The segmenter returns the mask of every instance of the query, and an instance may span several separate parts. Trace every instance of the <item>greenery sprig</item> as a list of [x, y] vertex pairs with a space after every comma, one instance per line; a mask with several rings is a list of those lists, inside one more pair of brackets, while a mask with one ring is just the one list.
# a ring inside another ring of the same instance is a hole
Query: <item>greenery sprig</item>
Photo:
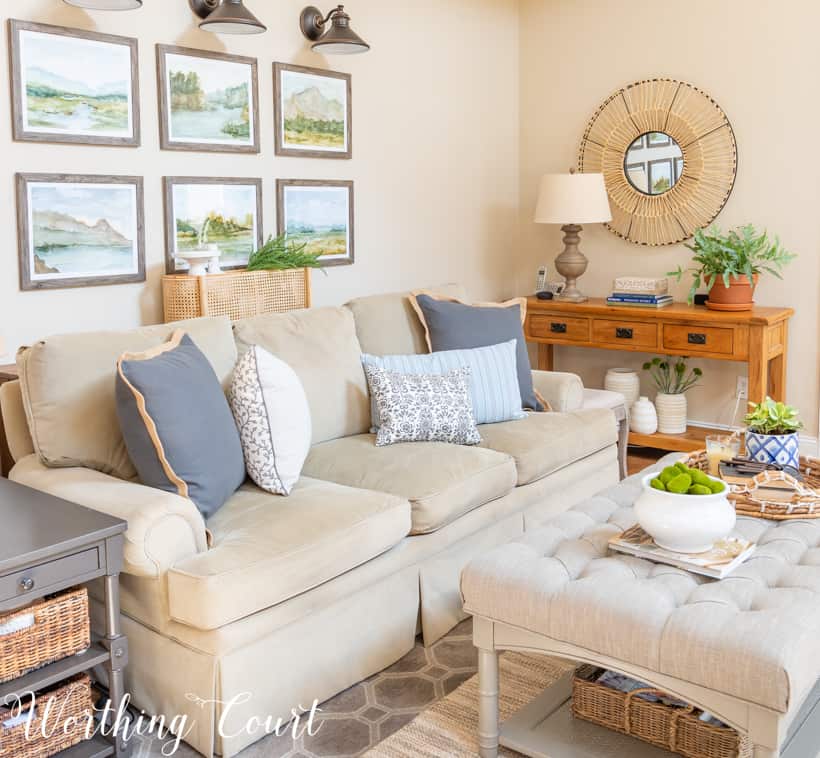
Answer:
[[749, 412], [745, 417], [744, 422], [752, 432], [768, 435], [784, 435], [793, 433], [804, 427], [798, 417], [799, 413], [794, 407], [778, 402], [767, 396], [763, 402], [757, 404], [749, 402]]
[[676, 359], [668, 358], [664, 360], [657, 357], [651, 361], [643, 364], [643, 370], [648, 371], [659, 393], [666, 394], [682, 394], [696, 385], [700, 380], [703, 374], [702, 370], [696, 367], [688, 371], [686, 362], [689, 357], [680, 357]]
[[251, 255], [246, 269], [250, 271], [267, 270], [285, 270], [303, 268], [318, 268], [324, 271], [319, 254], [306, 252], [307, 243], [300, 244], [288, 241], [285, 234], [278, 237], [269, 237], [265, 244]]

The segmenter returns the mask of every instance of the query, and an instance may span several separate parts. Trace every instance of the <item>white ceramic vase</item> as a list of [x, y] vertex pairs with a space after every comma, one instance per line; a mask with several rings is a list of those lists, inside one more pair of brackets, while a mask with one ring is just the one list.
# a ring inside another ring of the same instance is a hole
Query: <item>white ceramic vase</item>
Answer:
[[658, 422], [658, 432], [665, 434], [684, 434], [687, 430], [687, 400], [685, 394], [672, 394], [658, 393], [655, 400]]
[[624, 368], [614, 368], [607, 371], [604, 385], [606, 390], [622, 394], [626, 399], [627, 408], [631, 408], [638, 399], [640, 391], [640, 380], [636, 371]]
[[638, 434], [647, 435], [655, 434], [658, 430], [658, 417], [654, 404], [646, 397], [640, 397], [632, 406], [630, 412], [630, 430]]

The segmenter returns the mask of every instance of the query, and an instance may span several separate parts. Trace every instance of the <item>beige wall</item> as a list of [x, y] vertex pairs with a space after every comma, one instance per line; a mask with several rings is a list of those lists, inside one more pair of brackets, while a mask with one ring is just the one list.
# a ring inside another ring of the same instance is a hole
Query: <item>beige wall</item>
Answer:
[[[633, 0], [521, 0], [521, 161], [522, 251], [519, 263], [519, 288], [531, 290], [539, 262], [551, 262], [561, 247], [559, 229], [531, 224], [539, 174], [566, 170], [575, 163], [582, 131], [598, 105], [620, 86], [648, 77], [671, 77], [688, 81], [710, 93], [725, 110], [735, 131], [739, 149], [739, 167], [735, 189], [718, 221], [726, 227], [750, 221], [777, 234], [800, 258], [788, 269], [783, 282], [767, 277], [758, 289], [757, 302], [766, 305], [793, 305], [797, 310], [790, 341], [788, 399], [803, 410], [809, 434], [816, 435], [818, 410], [818, 296], [820, 292], [820, 158], [810, 131], [820, 119], [820, 106], [816, 78], [820, 63], [816, 32], [820, 24], [820, 5], [813, 0], [791, 0], [786, 4], [769, 0], [688, 0], [649, 4]], [[689, 260], [689, 252], [681, 246], [648, 249], [626, 243], [599, 226], [584, 231], [583, 247], [592, 264], [582, 284], [590, 294], [605, 296], [617, 274], [662, 275]], [[702, 361], [706, 375], [703, 387], [690, 392], [691, 418], [714, 423], [731, 423], [736, 377], [744, 368], [739, 364]], [[639, 366], [644, 356], [567, 348], [557, 350], [557, 367], [580, 372], [589, 386], [601, 386], [605, 369], [616, 365]], [[675, 292], [683, 298], [684, 286]]]
[[[139, 149], [12, 143], [8, 97], [0, 93], [0, 223], [4, 251], [0, 259], [0, 331], [12, 348], [54, 332], [126, 327], [161, 320], [160, 285], [164, 256], [161, 181], [164, 175], [246, 176], [264, 178], [264, 233], [275, 232], [275, 178], [353, 179], [356, 183], [356, 265], [330, 269], [328, 277], [314, 273], [315, 304], [337, 304], [357, 295], [453, 280], [463, 281], [477, 297], [512, 295], [515, 286], [511, 257], [518, 244], [518, 3], [514, 0], [416, 0], [410, 7], [398, 0], [354, 0], [348, 4], [354, 28], [374, 46], [372, 52], [364, 56], [324, 58], [309, 51], [297, 27], [303, 0], [249, 0], [248, 5], [269, 27], [267, 34], [253, 37], [218, 36], [198, 30], [186, 0], [146, 0], [142, 11], [87, 13], [57, 0], [22, 0], [0, 4], [4, 48], [8, 14], [17, 18], [139, 37], [143, 143]], [[130, 173], [145, 176], [148, 284], [19, 293], [13, 176], [17, 172]], [[258, 57], [260, 61], [261, 157], [159, 151], [154, 43], [176, 44]], [[352, 161], [315, 160], [275, 157], [273, 145], [272, 61], [341, 69], [353, 73], [354, 157]], [[8, 87], [7, 55], [0, 55], [0, 89]], [[492, 38], [491, 54], [480, 42]]]

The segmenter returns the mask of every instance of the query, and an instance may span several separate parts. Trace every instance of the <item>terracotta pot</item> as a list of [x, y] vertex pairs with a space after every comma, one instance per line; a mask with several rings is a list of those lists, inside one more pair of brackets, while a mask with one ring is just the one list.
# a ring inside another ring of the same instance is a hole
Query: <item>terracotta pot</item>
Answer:
[[754, 274], [751, 282], [746, 275], [730, 277], [730, 286], [727, 288], [722, 277], [718, 277], [712, 284], [706, 304], [707, 308], [714, 310], [727, 311], [740, 311], [751, 310], [754, 306], [754, 292], [760, 275]]

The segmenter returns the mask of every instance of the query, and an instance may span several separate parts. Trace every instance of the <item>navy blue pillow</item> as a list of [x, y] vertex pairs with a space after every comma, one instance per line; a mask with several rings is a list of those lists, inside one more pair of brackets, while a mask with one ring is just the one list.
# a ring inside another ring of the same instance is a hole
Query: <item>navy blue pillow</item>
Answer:
[[416, 302], [423, 313], [430, 341], [430, 349], [434, 352], [484, 347], [506, 342], [513, 339], [517, 340], [516, 351], [517, 372], [523, 407], [539, 411], [546, 410], [535, 395], [528, 353], [522, 325], [520, 305], [516, 304], [508, 307], [489, 307], [473, 306], [456, 302], [439, 300], [427, 295], [416, 295]]
[[215, 513], [244, 482], [246, 474], [239, 432], [221, 385], [209, 361], [189, 336], [178, 330], [167, 343], [143, 353], [122, 355], [119, 359], [116, 386], [117, 411], [123, 436], [131, 459], [143, 484], [191, 499], [206, 519]]

